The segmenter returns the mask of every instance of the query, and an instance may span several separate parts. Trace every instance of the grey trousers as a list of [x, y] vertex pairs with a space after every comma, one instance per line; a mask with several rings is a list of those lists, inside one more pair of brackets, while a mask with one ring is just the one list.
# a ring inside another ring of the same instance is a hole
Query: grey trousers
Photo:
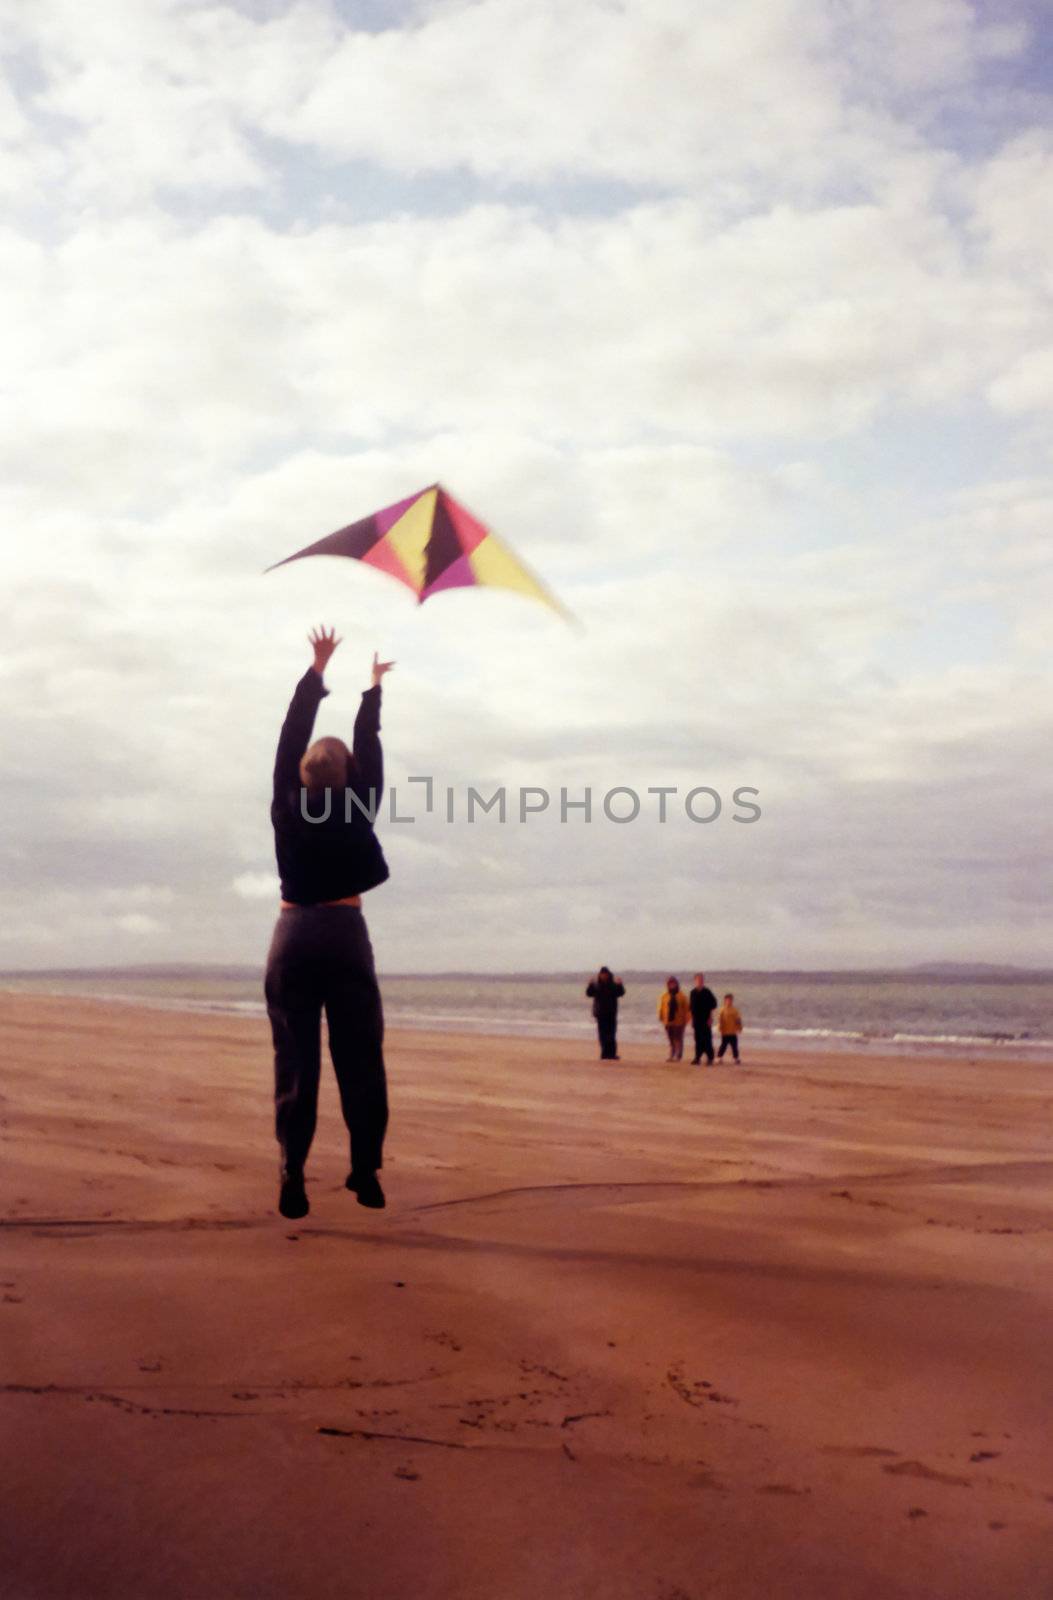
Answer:
[[321, 1063], [321, 1014], [326, 1013], [330, 1051], [338, 1085], [342, 1111], [349, 1133], [352, 1170], [364, 1174], [380, 1169], [388, 1111], [383, 1049], [383, 1015], [371, 944], [361, 908], [349, 906], [313, 906], [282, 909], [276, 924], [267, 961], [265, 991], [274, 1044], [276, 1129], [284, 1172], [302, 1173], [315, 1131]]

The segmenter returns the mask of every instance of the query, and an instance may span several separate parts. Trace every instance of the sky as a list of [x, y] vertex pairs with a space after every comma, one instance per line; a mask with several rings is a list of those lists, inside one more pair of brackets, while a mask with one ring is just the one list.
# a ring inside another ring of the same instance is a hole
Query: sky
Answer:
[[[1053, 172], [1049, 15], [1009, 0], [481, 0], [382, 1], [0, 0], [1, 576], [8, 599], [0, 656], [0, 968], [263, 960], [278, 901], [268, 811], [273, 745], [315, 623], [342, 633], [317, 731], [348, 736], [374, 648], [399, 663], [384, 685], [383, 736], [399, 816], [378, 824], [393, 876], [366, 905], [379, 965], [387, 971], [866, 966], [949, 960], [1051, 965], [1049, 559], [1053, 518], [1053, 271], [1048, 244]], [[330, 558], [262, 572], [300, 546], [437, 480], [496, 530], [558, 593], [576, 624], [510, 593], [462, 590], [417, 607], [409, 591], [382, 575]], [[507, 818], [466, 815], [471, 787], [509, 794]], [[610, 821], [602, 801], [616, 787], [642, 797], [635, 821]], [[693, 821], [683, 796], [703, 786], [721, 797], [720, 816]], [[549, 810], [518, 820], [519, 789], [546, 789]], [[759, 818], [735, 821], [738, 788], [750, 788]], [[559, 808], [591, 790], [594, 815]]]

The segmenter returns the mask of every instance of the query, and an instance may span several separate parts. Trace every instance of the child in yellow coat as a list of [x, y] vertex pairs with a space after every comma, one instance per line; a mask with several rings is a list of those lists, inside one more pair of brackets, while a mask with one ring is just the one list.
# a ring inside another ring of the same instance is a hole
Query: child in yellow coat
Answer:
[[738, 1035], [742, 1032], [743, 1026], [741, 1014], [734, 1004], [734, 995], [728, 992], [725, 996], [719, 1013], [718, 1022], [721, 1040], [717, 1058], [722, 1059], [730, 1046], [736, 1064], [740, 1061]]
[[687, 996], [681, 991], [677, 977], [671, 976], [658, 1000], [658, 1018], [665, 1028], [669, 1043], [668, 1061], [682, 1060], [683, 1055], [683, 1044], [685, 1029], [690, 1017], [690, 1005]]

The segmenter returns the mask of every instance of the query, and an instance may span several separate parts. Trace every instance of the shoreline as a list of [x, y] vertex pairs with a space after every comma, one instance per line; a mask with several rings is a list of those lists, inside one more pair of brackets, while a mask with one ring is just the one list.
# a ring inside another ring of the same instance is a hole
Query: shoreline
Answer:
[[[954, 1062], [982, 1055], [993, 1061], [1018, 1060], [1035, 1064], [1053, 1064], [1053, 1039], [1032, 1039], [1003, 1035], [936, 1035], [899, 1032], [889, 1035], [836, 1029], [748, 1026], [742, 1037], [742, 1049], [797, 1058], [811, 1050], [827, 1055], [857, 1055], [864, 1059], [885, 1054], [899, 1058], [942, 1059]], [[427, 1012], [407, 1016], [391, 1005], [385, 1006], [387, 1031], [471, 1038], [508, 1038], [566, 1044], [578, 1043], [591, 1052], [597, 1037], [593, 1020], [559, 1023], [504, 1016], [499, 1025], [488, 1026], [485, 1018]], [[89, 993], [80, 988], [31, 982], [16, 986], [0, 980], [0, 996], [65, 999], [196, 1015], [265, 1018], [266, 1010], [263, 1000], [227, 1000], [133, 994], [117, 990]], [[632, 1022], [619, 1029], [619, 1041], [643, 1048], [652, 1043], [657, 1056], [665, 1047], [657, 1026], [649, 1032]], [[689, 1030], [684, 1049], [691, 1047]]]

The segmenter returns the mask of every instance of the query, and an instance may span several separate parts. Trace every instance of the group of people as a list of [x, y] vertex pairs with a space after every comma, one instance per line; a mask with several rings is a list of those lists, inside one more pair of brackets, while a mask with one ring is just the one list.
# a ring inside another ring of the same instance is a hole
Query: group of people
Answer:
[[[704, 1056], [710, 1066], [730, 1050], [736, 1063], [740, 1062], [739, 1037], [743, 1029], [742, 1017], [731, 993], [725, 994], [717, 1019], [717, 1030], [720, 1035], [719, 1051], [714, 1048], [713, 1016], [718, 1007], [717, 997], [706, 985], [704, 972], [695, 973], [694, 986], [685, 994], [676, 976], [670, 976], [658, 999], [657, 1016], [666, 1033], [669, 1048], [668, 1061], [682, 1061], [685, 1034], [688, 1023], [692, 1025], [694, 1040], [693, 1065], [700, 1065]], [[586, 987], [586, 997], [591, 999], [598, 1032], [601, 1060], [618, 1060], [617, 1043], [618, 1006], [626, 991], [620, 980], [604, 965]]]

